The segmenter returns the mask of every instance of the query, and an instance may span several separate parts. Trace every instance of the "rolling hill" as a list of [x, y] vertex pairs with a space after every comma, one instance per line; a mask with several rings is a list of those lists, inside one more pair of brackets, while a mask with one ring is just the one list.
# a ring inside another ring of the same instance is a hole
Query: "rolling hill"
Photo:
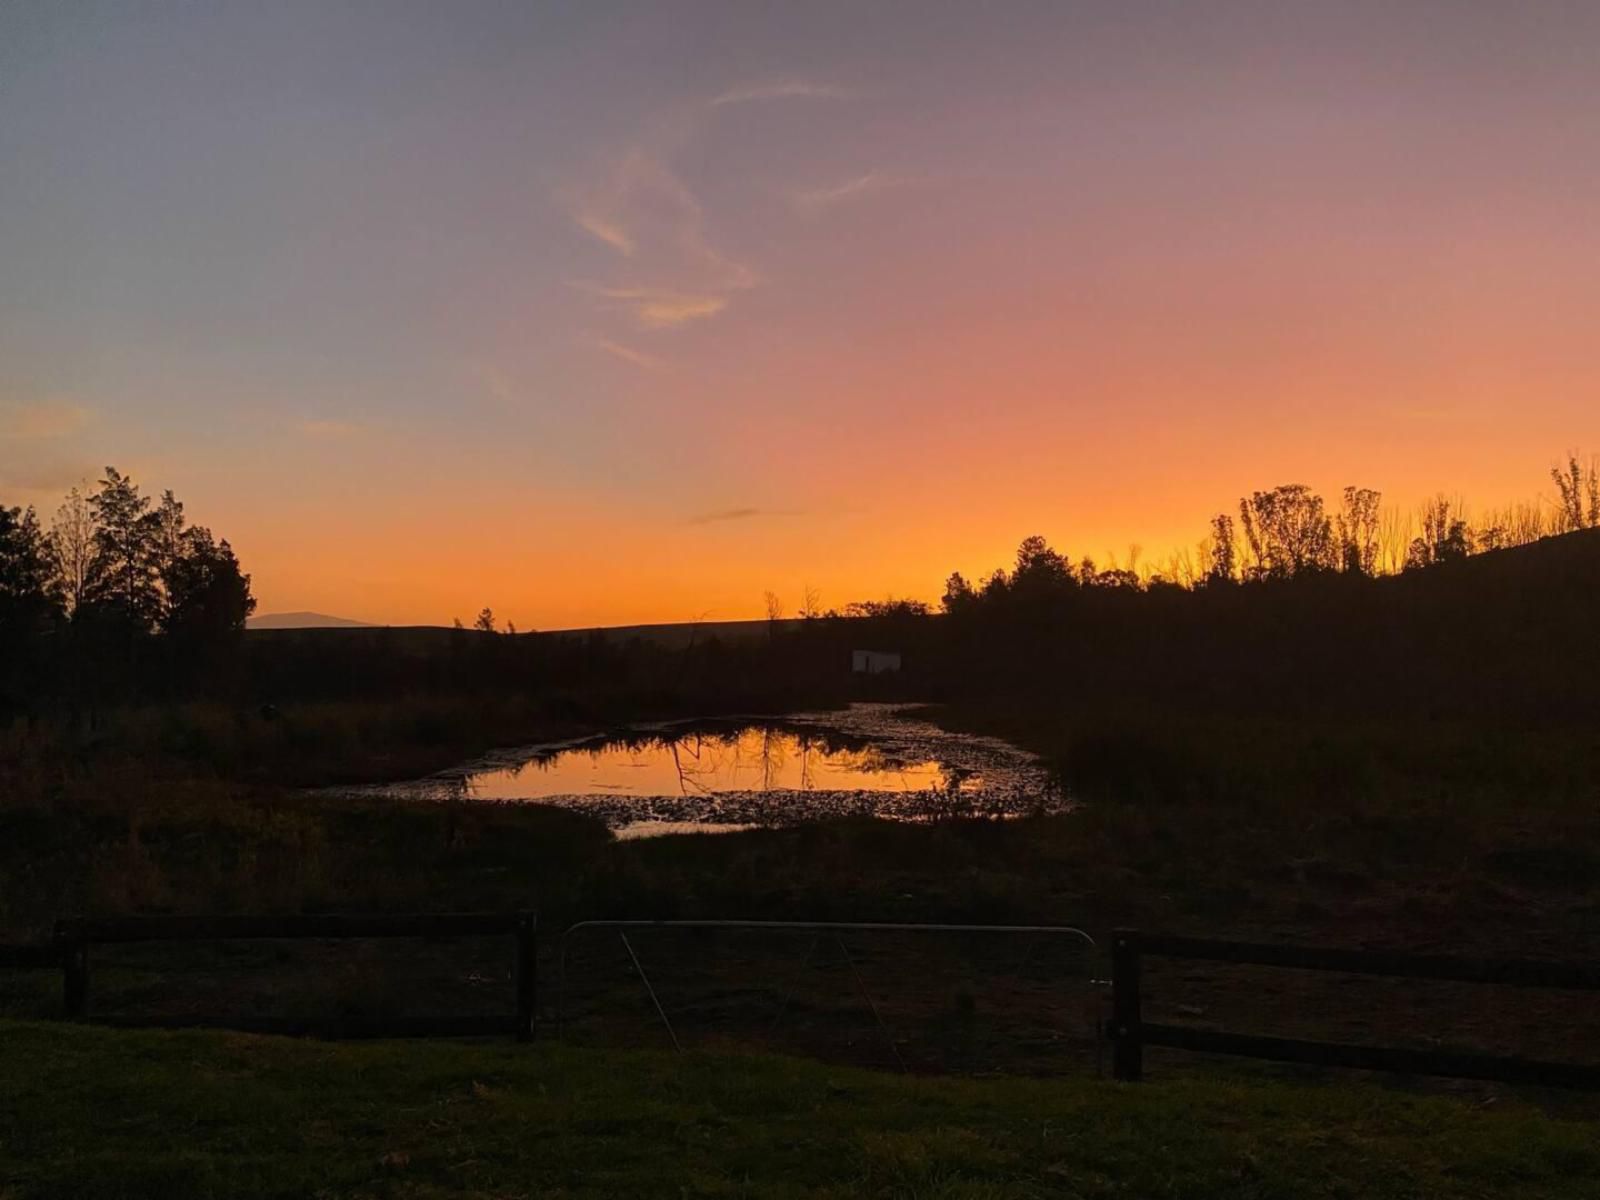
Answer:
[[370, 623], [309, 611], [264, 614], [250, 618], [245, 625], [249, 629], [351, 628], [373, 628]]

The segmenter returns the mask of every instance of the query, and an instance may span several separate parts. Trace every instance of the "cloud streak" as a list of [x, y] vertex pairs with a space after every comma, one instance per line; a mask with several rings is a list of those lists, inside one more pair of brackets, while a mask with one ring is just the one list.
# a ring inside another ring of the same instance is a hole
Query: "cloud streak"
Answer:
[[670, 364], [658, 357], [604, 337], [596, 337], [593, 344], [602, 351], [620, 360], [650, 371], [664, 371], [670, 369]]
[[642, 328], [656, 330], [673, 328], [713, 316], [722, 311], [728, 303], [727, 296], [713, 293], [691, 293], [651, 287], [612, 287], [590, 284], [578, 285], [606, 302], [611, 307], [627, 311]]
[[0, 410], [0, 437], [21, 441], [48, 440], [67, 437], [83, 429], [90, 422], [90, 411], [80, 406], [64, 403], [42, 403], [27, 405], [13, 405]]
[[[98, 477], [99, 469], [87, 461], [54, 454], [31, 453], [19, 464], [9, 463], [0, 458], [0, 487], [21, 493], [24, 502], [38, 502], [52, 512], [59, 499], [70, 487], [82, 484], [88, 491], [90, 479]], [[8, 503], [17, 503], [13, 497]]]
[[730, 89], [714, 97], [708, 104], [714, 108], [737, 104], [795, 99], [842, 100], [853, 98], [854, 93], [842, 87], [797, 80], [788, 80], [755, 84]]
[[573, 218], [584, 231], [623, 255], [628, 256], [634, 252], [635, 246], [633, 241], [622, 227], [594, 213], [578, 212]]
[[800, 510], [776, 510], [753, 507], [735, 507], [697, 514], [688, 518], [687, 524], [698, 526], [771, 517], [789, 517], [801, 515]]
[[863, 174], [836, 184], [795, 191], [790, 197], [791, 206], [804, 215], [813, 215], [837, 205], [890, 189], [906, 186], [912, 181], [904, 177], [874, 169]]

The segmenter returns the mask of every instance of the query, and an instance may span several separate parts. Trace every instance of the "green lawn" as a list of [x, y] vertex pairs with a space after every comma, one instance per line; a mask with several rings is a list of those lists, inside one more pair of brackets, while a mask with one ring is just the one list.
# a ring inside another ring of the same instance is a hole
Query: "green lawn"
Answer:
[[0, 1022], [0, 1197], [533, 1196], [730, 1196], [1099, 1197], [1592, 1197], [1600, 1171], [1600, 1128], [1515, 1107], [1476, 1108], [1458, 1101], [1399, 1093], [1361, 1080], [1323, 1087], [1197, 1078], [1128, 1086], [1108, 1082], [926, 1079], [880, 1075], [769, 1056], [641, 1053], [488, 1043], [325, 1044], [214, 1033], [136, 1033], [44, 1023]]

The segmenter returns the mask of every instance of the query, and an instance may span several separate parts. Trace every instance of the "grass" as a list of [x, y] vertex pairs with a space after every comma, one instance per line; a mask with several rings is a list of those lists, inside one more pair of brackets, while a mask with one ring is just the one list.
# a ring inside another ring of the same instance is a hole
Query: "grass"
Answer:
[[1285, 1085], [1222, 1077], [1129, 1086], [1100, 1081], [936, 1080], [888, 1076], [765, 1055], [668, 1054], [489, 1043], [324, 1044], [213, 1033], [133, 1033], [51, 1024], [0, 1022], [0, 1194], [8, 1199], [136, 1197], [731, 1196], [1082, 1197], [1589, 1197], [1600, 1172], [1600, 1137], [1595, 1126], [1505, 1104], [1492, 1109], [1366, 1087]]
[[135, 765], [150, 770], [264, 786], [304, 787], [414, 777], [446, 767], [489, 748], [589, 732], [623, 718], [652, 714], [651, 701], [591, 694], [528, 697], [513, 693], [499, 697], [401, 695], [375, 700], [309, 701], [269, 708], [196, 702], [115, 708], [74, 723], [61, 718], [0, 728], [0, 749], [19, 769], [31, 768], [36, 786], [49, 786], [52, 769]]

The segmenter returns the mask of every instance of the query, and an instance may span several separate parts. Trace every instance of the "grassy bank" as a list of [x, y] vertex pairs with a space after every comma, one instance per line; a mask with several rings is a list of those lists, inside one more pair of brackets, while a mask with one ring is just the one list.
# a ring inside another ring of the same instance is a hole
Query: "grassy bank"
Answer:
[[311, 787], [413, 778], [454, 765], [492, 749], [594, 734], [644, 721], [832, 707], [843, 701], [837, 691], [754, 684], [713, 693], [691, 688], [591, 688], [467, 694], [402, 693], [381, 698], [298, 702], [263, 706], [196, 702], [121, 707], [0, 724], [0, 782], [7, 797], [49, 794], [73, 778], [95, 770], [211, 780], [265, 787]]
[[1494, 1110], [1366, 1088], [1286, 1086], [1222, 1079], [1130, 1086], [1094, 1081], [919, 1081], [767, 1056], [670, 1055], [486, 1043], [327, 1045], [232, 1035], [135, 1033], [0, 1022], [0, 1194], [20, 1200], [42, 1197], [570, 1196], [1311, 1197], [1581, 1197], [1600, 1174], [1597, 1128], [1505, 1105]]
[[179, 708], [123, 712], [86, 735], [18, 725], [0, 737], [0, 931], [16, 934], [81, 911], [184, 911], [406, 906], [424, 908], [539, 905], [552, 920], [645, 911], [668, 917], [731, 907], [766, 916], [801, 907], [821, 915], [864, 913], [908, 919], [1045, 918], [1163, 926], [1352, 931], [1344, 940], [1472, 940], [1477, 949], [1567, 956], [1600, 948], [1600, 736], [1593, 731], [1417, 722], [1408, 726], [1183, 719], [998, 708], [943, 710], [941, 721], [1018, 740], [1058, 767], [1083, 810], [1063, 818], [911, 827], [852, 821], [708, 839], [676, 838], [620, 846], [583, 817], [534, 807], [339, 801], [297, 794], [293, 785], [414, 775], [498, 746], [595, 732], [630, 720], [690, 715], [684, 697], [553, 702], [417, 700], [301, 707], [274, 715]]

